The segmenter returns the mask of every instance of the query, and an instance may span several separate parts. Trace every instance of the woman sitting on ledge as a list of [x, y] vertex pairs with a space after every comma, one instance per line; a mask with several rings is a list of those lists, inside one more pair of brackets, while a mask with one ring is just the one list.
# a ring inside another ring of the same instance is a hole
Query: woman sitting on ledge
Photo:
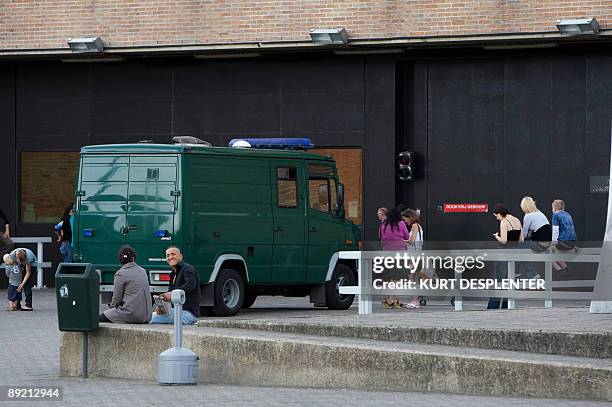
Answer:
[[114, 278], [113, 296], [111, 301], [110, 308], [99, 315], [99, 322], [128, 323], [149, 323], [152, 313], [152, 302], [149, 290], [149, 284], [147, 274], [145, 270], [135, 263], [136, 259], [135, 251], [130, 246], [125, 246], [118, 253], [119, 261], [122, 265], [120, 269], [115, 273]]

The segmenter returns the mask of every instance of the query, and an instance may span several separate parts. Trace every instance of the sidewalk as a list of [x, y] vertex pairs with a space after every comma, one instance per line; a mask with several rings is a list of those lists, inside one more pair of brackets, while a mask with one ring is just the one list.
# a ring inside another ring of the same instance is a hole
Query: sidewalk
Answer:
[[[3, 312], [0, 317], [0, 363], [6, 368], [0, 369], [0, 382], [4, 385], [63, 386], [64, 400], [61, 405], [80, 406], [84, 404], [116, 406], [167, 405], [170, 401], [182, 405], [281, 405], [375, 405], [446, 406], [454, 404], [512, 406], [538, 405], [547, 406], [596, 406], [605, 404], [597, 402], [547, 399], [543, 400], [468, 396], [447, 394], [380, 392], [349, 390], [339, 390], [211, 385], [203, 385], [183, 387], [164, 387], [151, 382], [95, 378], [86, 380], [59, 377], [59, 336], [57, 325], [54, 292], [50, 290], [34, 291], [34, 312]], [[276, 318], [296, 314], [295, 319], [308, 315], [315, 318], [332, 318], [336, 315], [356, 314], [356, 308], [340, 313], [313, 308], [305, 299], [264, 298], [259, 299], [253, 310], [246, 311], [238, 318]], [[388, 315], [396, 319], [407, 318], [406, 314]], [[57, 402], [41, 402], [34, 404], [57, 406]], [[35, 403], [4, 403], [0, 404], [30, 405]], [[281, 309], [270, 307], [281, 304], [285, 307]], [[0, 296], [5, 297], [5, 291], [0, 291]], [[431, 319], [432, 315], [429, 311], [420, 314], [429, 314]]]

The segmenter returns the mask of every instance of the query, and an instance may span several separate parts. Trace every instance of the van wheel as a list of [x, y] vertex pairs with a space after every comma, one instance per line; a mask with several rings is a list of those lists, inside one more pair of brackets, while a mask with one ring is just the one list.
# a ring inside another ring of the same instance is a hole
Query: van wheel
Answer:
[[355, 279], [354, 274], [351, 268], [344, 264], [337, 264], [334, 270], [334, 272], [330, 281], [326, 282], [326, 304], [329, 309], [338, 310], [344, 310], [349, 308], [352, 304], [354, 299], [354, 295], [344, 295], [339, 293], [339, 287], [344, 286], [351, 286], [355, 285]]
[[237, 271], [230, 269], [221, 270], [215, 283], [214, 294], [214, 302], [213, 313], [218, 316], [232, 316], [236, 314], [242, 306], [245, 294], [243, 281], [240, 275]]
[[242, 306], [243, 309], [249, 308], [253, 305], [257, 298], [257, 295], [255, 294], [250, 293], [247, 291], [245, 295], [244, 300]]

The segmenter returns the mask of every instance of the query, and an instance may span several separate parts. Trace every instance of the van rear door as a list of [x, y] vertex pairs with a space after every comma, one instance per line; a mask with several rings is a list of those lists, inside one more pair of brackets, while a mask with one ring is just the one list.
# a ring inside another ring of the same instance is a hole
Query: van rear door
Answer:
[[127, 200], [127, 217], [125, 226], [126, 243], [134, 248], [138, 257], [139, 264], [144, 265], [168, 267], [165, 261], [165, 249], [173, 243], [175, 231], [174, 218], [180, 194], [177, 181], [177, 167], [178, 155], [174, 154], [147, 155], [133, 154], [130, 157], [129, 182]]
[[77, 191], [74, 241], [78, 251], [82, 256], [82, 261], [94, 264], [102, 270], [102, 283], [112, 283], [114, 271], [118, 268], [117, 253], [119, 249], [125, 242], [125, 236], [123, 232], [126, 222], [129, 155], [108, 155], [92, 154], [81, 156], [79, 183]]

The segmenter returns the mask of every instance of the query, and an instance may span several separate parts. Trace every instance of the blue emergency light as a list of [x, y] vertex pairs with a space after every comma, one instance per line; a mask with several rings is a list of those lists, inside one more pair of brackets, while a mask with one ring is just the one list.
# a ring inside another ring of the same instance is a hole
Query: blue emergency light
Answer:
[[93, 237], [94, 233], [94, 230], [92, 229], [84, 229], [83, 231], [84, 237]]
[[166, 230], [157, 230], [156, 235], [156, 237], [160, 238], [169, 236], [168, 235], [168, 231]]
[[314, 148], [314, 145], [309, 138], [242, 138], [238, 139], [232, 139], [227, 146], [232, 147], [246, 147], [264, 149], [274, 149], [297, 150], [304, 150]]

